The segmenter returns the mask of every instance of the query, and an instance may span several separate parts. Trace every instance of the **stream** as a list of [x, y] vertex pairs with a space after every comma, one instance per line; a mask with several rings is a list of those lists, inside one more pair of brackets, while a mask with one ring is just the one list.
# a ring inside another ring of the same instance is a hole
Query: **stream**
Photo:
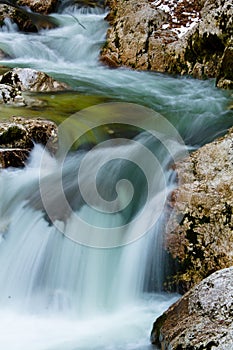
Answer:
[[[6, 21], [0, 32], [0, 48], [11, 57], [0, 62], [3, 67], [28, 67], [43, 71], [72, 87], [68, 92], [36, 94], [36, 98], [45, 102], [41, 108], [29, 108], [1, 106], [1, 118], [16, 115], [39, 117], [52, 119], [59, 124], [60, 137], [60, 149], [56, 158], [39, 145], [35, 146], [26, 167], [22, 169], [5, 169], [0, 172], [0, 315], [1, 320], [0, 339], [0, 348], [6, 350], [147, 350], [155, 348], [150, 345], [150, 333], [154, 320], [180, 297], [177, 293], [164, 293], [163, 285], [170, 267], [162, 248], [164, 227], [169, 219], [167, 212], [166, 199], [177, 184], [172, 165], [191, 151], [221, 135], [232, 125], [231, 98], [230, 92], [217, 89], [214, 80], [199, 81], [188, 77], [174, 77], [159, 73], [135, 71], [124, 68], [111, 69], [99, 63], [99, 51], [105, 41], [108, 24], [105, 20], [106, 12], [100, 9], [80, 9], [62, 5], [60, 12], [52, 15], [61, 24], [57, 29], [43, 30], [36, 34], [18, 32], [16, 26]], [[74, 145], [81, 137], [83, 141], [80, 148]], [[131, 136], [125, 137], [124, 127]]]

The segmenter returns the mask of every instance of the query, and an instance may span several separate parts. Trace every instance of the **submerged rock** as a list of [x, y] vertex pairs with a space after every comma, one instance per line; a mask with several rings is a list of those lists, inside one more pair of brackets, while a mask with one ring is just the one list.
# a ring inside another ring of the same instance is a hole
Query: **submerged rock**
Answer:
[[189, 158], [183, 160], [175, 166], [180, 182], [180, 186], [173, 192], [171, 204], [173, 208], [172, 216], [166, 237], [166, 248], [174, 259], [180, 264], [179, 272], [175, 277], [175, 282], [182, 293], [213, 272], [233, 265], [233, 155], [233, 129], [230, 129], [228, 133], [224, 136], [211, 143], [207, 144], [191, 154]]
[[51, 121], [39, 119], [28, 119], [20, 117], [12, 117], [9, 122], [0, 122], [0, 168], [5, 168], [11, 166], [17, 167], [24, 166], [32, 148], [33, 148], [35, 143], [39, 143], [47, 147], [51, 153], [55, 153], [57, 149], [58, 142], [57, 135], [57, 126]]
[[[177, 2], [162, 0], [149, 2], [145, 0], [135, 1], [109, 0], [110, 13], [107, 17], [110, 25], [107, 35], [107, 40], [101, 52], [101, 60], [111, 66], [129, 66], [136, 69], [151, 70], [176, 74], [189, 74], [199, 78], [209, 78], [219, 76], [219, 64], [222, 59], [224, 51], [231, 43], [233, 31], [233, 9], [231, 0], [217, 1], [208, 0], [204, 1], [185, 0]], [[227, 60], [232, 59], [232, 51], [228, 51]], [[225, 87], [225, 84], [219, 85]]]
[[214, 273], [204, 280], [198, 285], [192, 289], [173, 305], [161, 316], [154, 323], [151, 335], [151, 342], [165, 350], [194, 350], [209, 349], [228, 350], [232, 349], [233, 343], [233, 320], [232, 316], [233, 308], [233, 266]]

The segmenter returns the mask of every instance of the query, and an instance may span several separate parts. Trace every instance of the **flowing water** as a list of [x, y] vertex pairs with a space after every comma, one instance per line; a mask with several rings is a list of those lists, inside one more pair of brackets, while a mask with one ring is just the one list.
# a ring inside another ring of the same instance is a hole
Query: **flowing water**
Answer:
[[[107, 24], [104, 20], [106, 13], [96, 9], [79, 9], [63, 6], [61, 13], [54, 15], [60, 24], [59, 28], [34, 34], [19, 33], [15, 25], [7, 22], [0, 33], [0, 47], [12, 58], [1, 62], [4, 66], [17, 67], [30, 67], [43, 71], [69, 84], [76, 92], [64, 94], [51, 94], [45, 98], [58, 101], [53, 105], [56, 116], [61, 112], [60, 102], [67, 98], [67, 111], [74, 113], [61, 124], [61, 151], [56, 159], [36, 145], [25, 169], [7, 169], [0, 173], [0, 230], [1, 234], [0, 255], [0, 348], [7, 350], [23, 350], [150, 349], [149, 336], [154, 319], [164, 311], [178, 296], [161, 292], [167, 269], [166, 259], [162, 252], [162, 234], [167, 218], [166, 198], [175, 185], [175, 178], [171, 166], [173, 162], [187, 154], [187, 150], [196, 148], [224, 132], [232, 123], [231, 112], [227, 108], [230, 103], [230, 93], [214, 88], [214, 81], [199, 81], [188, 78], [176, 78], [154, 73], [132, 71], [125, 69], [111, 70], [101, 65], [98, 60], [99, 50], [105, 39]], [[82, 125], [82, 137], [91, 128], [96, 128], [108, 122], [133, 125], [137, 130], [131, 139], [117, 138], [109, 140], [100, 135], [101, 142], [89, 151], [85, 148], [65, 154], [81, 134], [74, 132], [75, 127]], [[93, 95], [92, 104], [109, 101], [80, 112], [79, 100]], [[34, 115], [41, 116], [41, 112], [31, 111]]]

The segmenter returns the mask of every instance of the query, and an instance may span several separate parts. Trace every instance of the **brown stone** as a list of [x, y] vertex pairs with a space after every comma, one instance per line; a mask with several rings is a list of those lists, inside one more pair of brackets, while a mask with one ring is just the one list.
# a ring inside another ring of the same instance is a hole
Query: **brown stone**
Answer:
[[[170, 12], [165, 12], [161, 5], [173, 6], [174, 2], [169, 2], [165, 0], [157, 1], [138, 1], [130, 0], [126, 1], [120, 0], [119, 1], [109, 0], [108, 4], [111, 10], [107, 18], [110, 24], [110, 28], [107, 33], [107, 40], [101, 52], [102, 61], [108, 64], [118, 66], [127, 66], [135, 69], [150, 70], [175, 74], [188, 74], [198, 78], [215, 78], [218, 73], [220, 61], [225, 62], [230, 55], [226, 54], [225, 61], [222, 58], [224, 51], [231, 43], [233, 30], [233, 13], [232, 2], [229, 0], [183, 1], [178, 3]], [[218, 87], [231, 87], [232, 78], [225, 78], [220, 79]], [[181, 35], [184, 28], [188, 28], [185, 34]]]
[[175, 282], [181, 289], [181, 291], [185, 291], [215, 271], [233, 265], [233, 257], [232, 253], [233, 249], [233, 130], [231, 129], [228, 134], [221, 138], [200, 148], [200, 149], [192, 153], [188, 159], [184, 159], [180, 163], [176, 164], [176, 170], [178, 174], [180, 185], [173, 193], [171, 206], [173, 206], [172, 217], [167, 228], [166, 243], [166, 248], [174, 259], [180, 263], [180, 271], [175, 277]]
[[47, 120], [37, 119], [28, 119], [20, 117], [12, 117], [10, 121], [0, 123], [0, 167], [4, 168], [12, 166], [15, 167], [21, 167], [25, 165], [25, 162], [29, 155], [31, 150], [34, 146], [35, 142], [41, 144], [47, 147], [47, 149], [52, 153], [56, 153], [58, 145], [57, 132], [57, 126], [52, 122]]
[[225, 50], [219, 67], [218, 72], [216, 83], [218, 87], [223, 88], [229, 89], [233, 89], [233, 44], [230, 44]]
[[[36, 32], [42, 29], [49, 29], [58, 27], [59, 24], [55, 18], [51, 16], [47, 16], [47, 12], [48, 13], [54, 10], [52, 3], [56, 3], [53, 1], [42, 2], [36, 1], [19, 1], [7, 0], [5, 1], [3, 0], [0, 5], [0, 25], [2, 26], [6, 23], [6, 19], [8, 19], [12, 22], [16, 23], [19, 29], [19, 30], [27, 32]], [[31, 3], [31, 8], [29, 7]]]
[[54, 11], [57, 5], [58, 1], [59, 0], [43, 0], [45, 1], [37, 0], [20, 0], [16, 2], [19, 3], [17, 4], [24, 6], [28, 6], [32, 11], [44, 14], [48, 14]]
[[29, 156], [30, 152], [30, 150], [24, 149], [10, 148], [12, 149], [1, 149], [0, 147], [0, 168], [17, 167], [24, 167], [25, 165], [25, 163]]

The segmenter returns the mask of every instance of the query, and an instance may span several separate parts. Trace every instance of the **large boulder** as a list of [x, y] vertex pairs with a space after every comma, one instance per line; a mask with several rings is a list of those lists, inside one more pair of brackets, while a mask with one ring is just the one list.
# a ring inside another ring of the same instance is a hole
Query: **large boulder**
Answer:
[[58, 133], [56, 124], [51, 121], [39, 119], [28, 119], [20, 117], [12, 117], [10, 121], [0, 122], [0, 168], [4, 168], [12, 166], [17, 167], [24, 166], [32, 148], [33, 148], [35, 143], [39, 143], [47, 147], [47, 148], [51, 153], [55, 153], [57, 149], [58, 144], [57, 133]]
[[233, 128], [227, 134], [211, 143], [207, 144], [191, 154], [189, 158], [183, 160], [176, 164], [176, 169], [180, 182], [179, 187], [173, 192], [171, 197], [172, 215], [167, 230], [165, 241], [166, 248], [169, 252], [174, 260], [179, 263], [179, 270], [173, 282], [177, 285], [180, 291], [184, 292], [210, 274], [215, 271], [233, 265], [233, 155]]
[[150, 39], [157, 30], [161, 29], [163, 24], [167, 22], [168, 16], [165, 12], [161, 11], [151, 4], [146, 0], [136, 1], [130, 0], [126, 2], [122, 0], [118, 1], [113, 0], [108, 2], [111, 10], [107, 18], [111, 25], [107, 33], [107, 40], [101, 54], [101, 60], [113, 66], [119, 66], [124, 65], [139, 69], [155, 69], [151, 65], [149, 45], [150, 45]]
[[179, 300], [174, 304], [161, 316], [154, 323], [151, 335], [151, 342], [164, 350], [201, 350], [205, 349], [220, 350], [230, 350], [233, 346], [233, 266], [214, 273], [199, 284], [187, 293]]
[[[150, 1], [143, 0], [137, 1], [109, 0], [108, 3], [111, 10], [107, 18], [110, 24], [106, 42], [101, 53], [101, 60], [113, 67], [125, 65], [136, 69], [151, 70], [176, 74], [189, 74], [199, 78], [206, 78], [215, 77], [222, 74], [219, 66], [225, 50], [232, 43], [233, 23], [233, 9], [231, 0], [204, 1], [186, 0], [176, 2], [164, 0]], [[232, 49], [227, 56], [227, 61], [232, 63]]]

